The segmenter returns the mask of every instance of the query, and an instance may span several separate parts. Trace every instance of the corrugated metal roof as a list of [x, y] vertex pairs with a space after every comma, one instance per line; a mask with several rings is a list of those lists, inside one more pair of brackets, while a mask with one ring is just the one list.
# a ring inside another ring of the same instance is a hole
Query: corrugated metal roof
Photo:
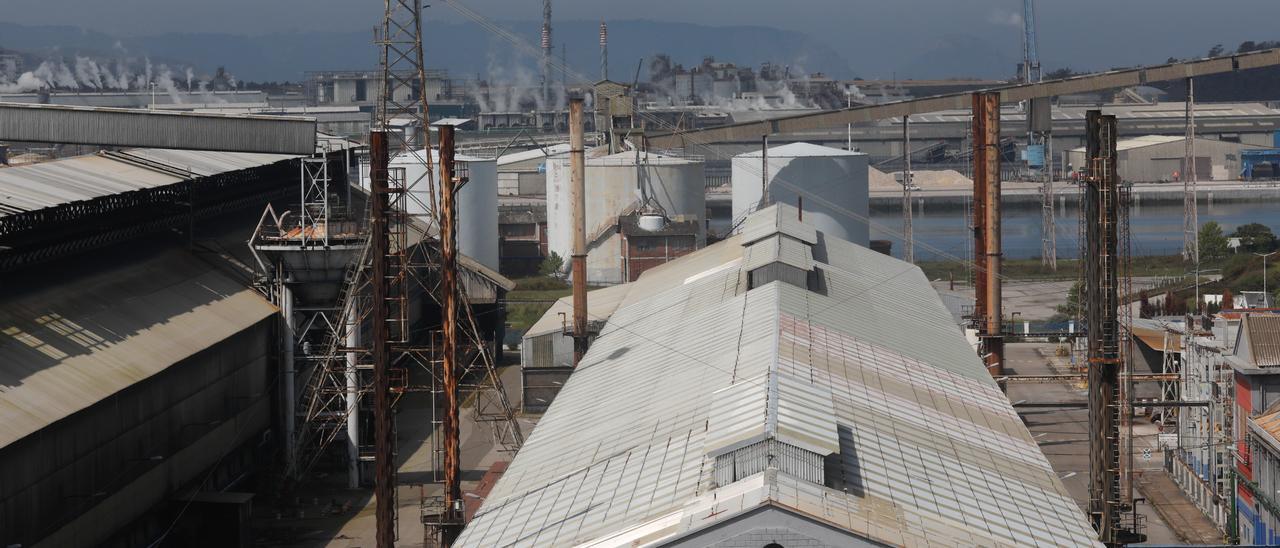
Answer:
[[807, 271], [813, 269], [812, 249], [810, 245], [785, 235], [777, 234], [753, 243], [744, 251], [745, 255], [744, 261], [746, 270], [750, 271], [771, 263], [783, 263]]
[[87, 200], [143, 189], [155, 188], [177, 183], [192, 177], [200, 177], [262, 166], [298, 157], [289, 155], [246, 153], [210, 152], [160, 149], [132, 149], [118, 152], [103, 152], [25, 166], [0, 169], [0, 214], [10, 214], [47, 208], [78, 201]]
[[1259, 367], [1273, 367], [1280, 366], [1280, 316], [1269, 314], [1250, 314], [1243, 316], [1243, 320], [1253, 365]]
[[1252, 417], [1248, 419], [1250, 429], [1273, 448], [1280, 452], [1280, 408], [1274, 405], [1262, 414], [1256, 417]]
[[[836, 238], [824, 238], [823, 294], [779, 282], [745, 289], [742, 238], [725, 241], [646, 273], [630, 291], [461, 538], [460, 546], [648, 545], [668, 542], [766, 504], [796, 512], [876, 542], [912, 545], [1097, 545], [1093, 530], [918, 268]], [[770, 470], [722, 486], [714, 483], [714, 455], [763, 435], [825, 454], [834, 452], [846, 485], [837, 489]], [[796, 211], [777, 205], [755, 215], [777, 221]], [[695, 269], [682, 266], [686, 258], [699, 263]]]
[[74, 281], [9, 283], [0, 294], [0, 410], [0, 448], [7, 445], [153, 375], [186, 358], [212, 346], [272, 315], [277, 309], [243, 284], [184, 252], [166, 252], [152, 257], [106, 268], [86, 276], [74, 276]]
[[542, 148], [535, 148], [530, 150], [503, 155], [497, 159], [497, 165], [502, 166], [526, 161], [536, 159], [567, 154], [571, 147], [567, 144], [557, 144]]
[[142, 189], [159, 187], [179, 182], [183, 179], [170, 173], [142, 168], [138, 166], [97, 155], [90, 155], [24, 166], [0, 169], [0, 201], [6, 208], [21, 211], [32, 211], [77, 201], [86, 200]]
[[130, 149], [121, 154], [156, 162], [192, 173], [198, 176], [206, 177], [228, 172], [259, 167], [299, 157], [294, 155], [247, 153], [232, 153], [188, 150], [160, 149]]
[[[1143, 136], [1120, 140], [1116, 143], [1118, 151], [1124, 151], [1177, 142], [1185, 142], [1185, 136], [1151, 135]], [[1086, 152], [1085, 147], [1077, 147], [1070, 150], [1073, 152]], [[1196, 141], [1212, 141], [1209, 139], [1197, 138]]]
[[[865, 153], [835, 148], [804, 142], [796, 142], [768, 148], [769, 158], [831, 157], [858, 156], [865, 156]], [[734, 156], [738, 158], [761, 158], [762, 150], [756, 150]]]
[[817, 233], [815, 227], [798, 221], [794, 208], [789, 210], [793, 213], [789, 215], [783, 215], [784, 208], [791, 206], [779, 207], [775, 206], [761, 210], [760, 214], [752, 214], [746, 221], [741, 232], [743, 245], [747, 245], [778, 234], [784, 234], [807, 244], [813, 244], [817, 242]]

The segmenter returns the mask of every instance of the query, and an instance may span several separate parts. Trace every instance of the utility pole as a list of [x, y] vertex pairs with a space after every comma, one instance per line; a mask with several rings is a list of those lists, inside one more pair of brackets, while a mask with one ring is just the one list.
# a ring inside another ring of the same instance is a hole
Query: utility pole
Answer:
[[440, 200], [441, 292], [443, 313], [442, 324], [443, 337], [441, 349], [444, 419], [441, 427], [443, 440], [444, 517], [441, 528], [441, 546], [450, 547], [462, 531], [464, 517], [461, 484], [460, 450], [459, 446], [460, 428], [458, 389], [457, 341], [458, 307], [456, 220], [456, 188], [458, 182], [454, 174], [455, 143], [453, 126], [444, 125], [439, 127], [440, 139]]
[[586, 240], [585, 165], [583, 113], [584, 104], [582, 97], [572, 97], [569, 104], [570, 146], [572, 216], [574, 231], [572, 260], [574, 367], [577, 367], [587, 350], [589, 339], [587, 305]]
[[978, 264], [975, 310], [979, 324], [979, 335], [981, 342], [981, 354], [991, 375], [1003, 375], [1004, 354], [1000, 273], [1002, 256], [1001, 247], [1001, 218], [1000, 97], [998, 93], [983, 92], [973, 94], [974, 175], [975, 227], [975, 254]]
[[[847, 123], [846, 134], [847, 143], [846, 150], [849, 151], [853, 151], [852, 140], [852, 123]], [[849, 90], [846, 90], [846, 108], [851, 109], [852, 96]]]
[[1120, 469], [1121, 464], [1120, 433], [1121, 408], [1119, 374], [1121, 363], [1118, 305], [1117, 265], [1118, 257], [1118, 183], [1116, 137], [1116, 118], [1096, 111], [1088, 111], [1086, 142], [1088, 173], [1084, 197], [1086, 224], [1086, 268], [1084, 294], [1087, 319], [1090, 482], [1090, 518], [1102, 542], [1108, 546], [1121, 546], [1125, 536], [1119, 523], [1122, 504]]
[[913, 209], [912, 204], [912, 192], [914, 175], [912, 169], [910, 130], [910, 116], [903, 116], [904, 165], [902, 205], [903, 223], [903, 241], [904, 247], [903, 260], [910, 263], [914, 263]]
[[1256, 253], [1254, 254], [1263, 258], [1263, 283], [1264, 303], [1270, 299], [1268, 291], [1267, 278], [1267, 259], [1278, 252], [1265, 253], [1267, 254]]

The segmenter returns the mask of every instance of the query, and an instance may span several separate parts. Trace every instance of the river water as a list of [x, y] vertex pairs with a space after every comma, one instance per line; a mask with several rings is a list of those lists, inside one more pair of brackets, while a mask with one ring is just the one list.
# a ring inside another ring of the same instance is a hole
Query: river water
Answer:
[[[914, 217], [915, 253], [916, 260], [944, 260], [967, 259], [971, 249], [970, 234], [963, 209], [940, 208], [932, 212], [926, 203], [923, 213], [918, 208]], [[1163, 202], [1137, 206], [1130, 213], [1131, 250], [1133, 256], [1178, 254], [1182, 250], [1183, 234], [1183, 206], [1178, 203]], [[1002, 223], [1004, 257], [1013, 259], [1036, 258], [1041, 254], [1042, 213], [1039, 207], [1005, 208]], [[1201, 200], [1198, 213], [1200, 222], [1217, 221], [1227, 235], [1239, 225], [1258, 222], [1276, 229], [1280, 227], [1280, 203], [1273, 201], [1235, 202], [1208, 204]], [[1072, 203], [1057, 209], [1057, 253], [1060, 259], [1078, 258], [1080, 251], [1080, 224], [1078, 210]], [[900, 257], [902, 250], [902, 219], [898, 212], [872, 211], [871, 238], [893, 241], [893, 254]]]

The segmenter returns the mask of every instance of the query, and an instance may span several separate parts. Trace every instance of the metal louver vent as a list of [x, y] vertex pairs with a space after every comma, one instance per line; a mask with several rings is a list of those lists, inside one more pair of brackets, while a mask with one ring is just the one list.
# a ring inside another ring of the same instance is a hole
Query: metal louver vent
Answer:
[[782, 472], [816, 484], [823, 484], [825, 476], [824, 456], [819, 454], [775, 439], [769, 438], [716, 457], [714, 474], [716, 485], [723, 486], [761, 472], [772, 466]]

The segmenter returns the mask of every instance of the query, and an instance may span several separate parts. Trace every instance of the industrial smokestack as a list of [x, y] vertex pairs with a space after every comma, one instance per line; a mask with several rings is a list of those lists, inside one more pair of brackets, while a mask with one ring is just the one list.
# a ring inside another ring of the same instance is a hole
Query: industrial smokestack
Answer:
[[606, 22], [602, 20], [600, 24], [600, 33], [601, 65], [601, 80], [608, 80], [608, 32]]
[[989, 372], [997, 376], [1002, 374], [1004, 359], [1004, 348], [1002, 332], [1002, 298], [1000, 272], [1001, 264], [1001, 235], [1000, 180], [1001, 166], [999, 150], [1000, 123], [1000, 99], [998, 93], [974, 93], [973, 99], [974, 175], [975, 209], [975, 252], [978, 258], [975, 314], [978, 318], [983, 358]]
[[586, 245], [584, 128], [583, 113], [584, 103], [582, 97], [575, 97], [570, 100], [569, 108], [571, 182], [570, 195], [572, 202], [572, 217], [574, 230], [572, 258], [574, 364], [575, 368], [586, 353], [588, 340], [587, 313]]
[[551, 62], [553, 54], [551, 21], [552, 7], [551, 0], [543, 0], [543, 23], [541, 33], [541, 44], [543, 53], [541, 70], [542, 72], [542, 91], [544, 104], [550, 105], [552, 99], [551, 94]]

